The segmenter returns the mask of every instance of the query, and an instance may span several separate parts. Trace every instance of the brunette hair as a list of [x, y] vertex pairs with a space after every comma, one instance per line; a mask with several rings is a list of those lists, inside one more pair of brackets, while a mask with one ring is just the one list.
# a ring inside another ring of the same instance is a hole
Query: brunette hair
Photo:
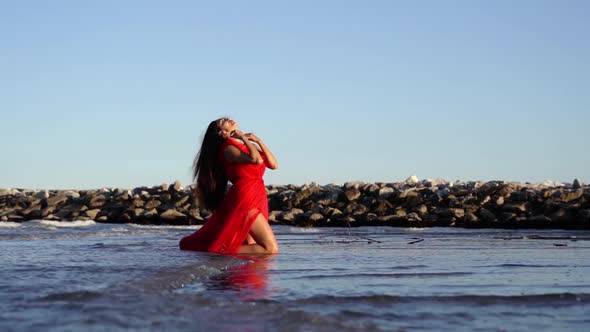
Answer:
[[224, 198], [227, 188], [228, 180], [223, 168], [220, 158], [221, 147], [225, 139], [219, 135], [219, 120], [215, 120], [210, 123], [204, 135], [200, 150], [195, 157], [193, 165], [193, 179], [196, 183], [194, 194], [199, 205], [210, 211], [215, 210]]

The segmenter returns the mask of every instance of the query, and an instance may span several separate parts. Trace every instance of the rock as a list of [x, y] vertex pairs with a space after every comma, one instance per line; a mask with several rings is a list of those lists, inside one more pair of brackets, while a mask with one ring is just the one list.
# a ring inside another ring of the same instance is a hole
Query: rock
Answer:
[[517, 216], [515, 213], [507, 212], [502, 212], [500, 215], [499, 219], [505, 222], [511, 221], [513, 219]]
[[395, 191], [393, 188], [389, 187], [385, 187], [383, 188], [382, 188], [378, 191], [378, 195], [379, 199], [386, 199], [392, 195], [393, 195]]
[[579, 210], [576, 215], [576, 219], [583, 222], [590, 222], [590, 209], [581, 209], [583, 210]]
[[181, 207], [187, 203], [190, 198], [190, 196], [188, 195], [186, 195], [174, 203], [174, 206], [177, 207]]
[[332, 208], [330, 207], [329, 209], [328, 207], [324, 213], [325, 216], [329, 218], [335, 217], [343, 214], [340, 210], [336, 208]]
[[452, 191], [448, 188], [443, 188], [441, 189], [437, 191], [436, 190], [436, 195], [437, 195], [441, 197], [445, 197]]
[[420, 193], [419, 193], [415, 191], [409, 191], [407, 194], [406, 206], [411, 207], [419, 205], [423, 203], [424, 201]]
[[571, 215], [563, 208], [556, 211], [549, 216], [552, 221], [557, 222], [566, 222], [570, 219]]
[[134, 198], [131, 204], [130, 203], [130, 207], [135, 208], [143, 207], [145, 204], [145, 202], [140, 198]]
[[367, 189], [367, 192], [372, 195], [375, 196], [377, 196], [378, 195], [381, 188], [379, 185], [375, 184], [371, 184]]
[[519, 191], [514, 191], [512, 192], [511, 192], [508, 198], [508, 201], [511, 202], [515, 203], [524, 202], [527, 200], [527, 196], [525, 192]]
[[559, 187], [564, 187], [564, 185], [563, 183], [547, 180], [541, 184], [543, 185], [541, 186], [550, 187], [554, 187], [552, 188]]
[[322, 214], [318, 213], [313, 213], [306, 219], [310, 222], [314, 222], [312, 223], [318, 222], [324, 220], [324, 216]]
[[162, 185], [161, 183], [160, 189], [163, 191], [168, 191], [169, 189], [169, 184], [167, 183], [163, 183]]
[[46, 199], [50, 197], [49, 192], [46, 190], [36, 193], [33, 197], [34, 197], [38, 199]]
[[11, 214], [7, 216], [7, 221], [15, 222], [24, 221], [25, 218], [22, 216], [15, 214]]
[[62, 204], [68, 201], [68, 197], [62, 192], [61, 192], [54, 196], [52, 196], [46, 199], [46, 204], [49, 206], [57, 206]]
[[464, 209], [456, 208], [450, 208], [449, 210], [451, 213], [453, 217], [458, 218], [463, 218], [465, 216], [465, 212]]
[[495, 204], [499, 206], [504, 204], [505, 201], [503, 196], [498, 197], [495, 201]]
[[419, 182], [419, 178], [415, 175], [413, 175], [411, 176], [404, 181], [407, 184], [415, 184]]
[[523, 203], [519, 204], [507, 204], [503, 205], [501, 209], [506, 212], [518, 213], [527, 212], [528, 203]]
[[366, 220], [370, 222], [378, 220], [378, 215], [374, 213], [367, 213], [366, 218]]
[[361, 192], [357, 189], [355, 188], [344, 191], [344, 195], [345, 197], [348, 202], [352, 202], [356, 200], [361, 196]]
[[414, 208], [413, 211], [417, 213], [422, 217], [423, 217], [428, 213], [428, 209], [427, 206], [422, 204]]
[[177, 192], [181, 191], [182, 187], [181, 183], [179, 182], [181, 181], [176, 180], [173, 185], [171, 189], [172, 189]]
[[576, 190], [572, 192], [564, 192], [564, 193], [560, 195], [559, 199], [563, 201], [564, 202], [570, 202], [579, 198], [583, 195], [583, 190], [579, 189]]
[[351, 189], [359, 189], [362, 185], [366, 184], [364, 182], [360, 181], [349, 181], [351, 182], [346, 182], [344, 185], [344, 187], [346, 190]]
[[42, 209], [40, 205], [36, 204], [35, 204], [30, 207], [21, 211], [22, 214], [26, 216], [28, 220], [37, 219], [42, 219], [43, 215], [42, 214]]
[[4, 196], [13, 195], [15, 194], [15, 190], [13, 189], [0, 189], [0, 196]]
[[395, 215], [386, 215], [384, 216], [379, 216], [377, 220], [382, 223], [393, 224], [400, 223], [404, 223], [408, 220], [404, 217], [402, 217]]
[[464, 221], [468, 224], [473, 225], [477, 224], [479, 222], [479, 218], [473, 213], [466, 213], [464, 217]]
[[527, 218], [527, 222], [533, 223], [536, 225], [546, 225], [550, 224], [552, 220], [548, 217], [544, 215], [539, 214], [539, 215], [532, 216]]
[[296, 217], [297, 217], [300, 215], [304, 214], [304, 211], [300, 209], [296, 208], [294, 208], [289, 211], [285, 212], [281, 214], [280, 218], [282, 221], [291, 222], [295, 221]]
[[497, 219], [496, 215], [489, 210], [483, 207], [478, 210], [479, 217], [480, 216], [484, 221], [489, 222], [493, 222]]
[[407, 215], [407, 219], [410, 221], [422, 221], [422, 219], [417, 213], [413, 212], [412, 212]]
[[153, 199], [153, 200], [148, 201], [144, 206], [144, 208], [149, 210], [155, 208], [159, 207], [162, 203], [158, 200]]
[[80, 193], [79, 193], [76, 191], [70, 191], [72, 190], [68, 191], [64, 194], [70, 199], [77, 199], [81, 197]]
[[88, 207], [92, 209], [98, 208], [104, 206], [108, 198], [107, 194], [103, 193], [95, 195], [93, 195], [88, 204]]
[[55, 212], [56, 208], [53, 206], [49, 206], [47, 207], [42, 209], [41, 212], [41, 217], [42, 219], [46, 219], [49, 215], [51, 215]]
[[157, 209], [154, 208], [150, 210], [144, 210], [142, 217], [148, 218], [154, 218], [158, 217], [158, 213]]
[[359, 216], [366, 213], [368, 209], [367, 208], [367, 207], [361, 204], [357, 204], [353, 203], [354, 204], [349, 204], [344, 211], [345, 214], [348, 214], [354, 216]]
[[167, 220], [173, 220], [180, 219], [188, 217], [174, 209], [168, 209], [160, 215], [160, 218]]
[[124, 213], [118, 217], [118, 222], [123, 223], [128, 223], [132, 221], [132, 216], [127, 212]]
[[578, 179], [574, 179], [573, 184], [573, 188], [574, 190], [582, 188], [581, 187], [581, 185]]
[[133, 219], [134, 218], [135, 218], [143, 216], [145, 214], [145, 210], [141, 208], [130, 209], [129, 213]]
[[398, 208], [397, 210], [396, 208], [394, 215], [398, 217], [405, 217], [403, 218], [407, 217], [407, 212], [402, 208]]
[[372, 206], [371, 211], [379, 215], [389, 214], [390, 211], [393, 210], [393, 204], [386, 200], [378, 200], [376, 203], [372, 204]]
[[[432, 211], [437, 214], [442, 218], [447, 218], [445, 219], [452, 218], [456, 218], [456, 214], [459, 214], [459, 212], [455, 212], [461, 210], [462, 212], [462, 209], [452, 208], [439, 208], [439, 209]], [[463, 217], [463, 214], [460, 216]]]
[[84, 211], [84, 214], [89, 218], [94, 220], [96, 217], [101, 211], [100, 209], [90, 209], [92, 210], [88, 210]]
[[275, 210], [274, 210], [269, 212], [269, 219], [268, 217], [269, 222], [277, 222], [279, 218], [281, 213], [283, 212]]

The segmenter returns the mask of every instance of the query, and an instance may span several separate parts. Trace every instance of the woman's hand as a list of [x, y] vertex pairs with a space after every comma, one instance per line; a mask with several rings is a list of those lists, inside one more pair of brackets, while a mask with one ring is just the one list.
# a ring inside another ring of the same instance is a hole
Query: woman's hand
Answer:
[[246, 133], [245, 136], [247, 139], [255, 143], [259, 143], [261, 140], [253, 133]]
[[230, 137], [245, 140], [246, 138], [244, 134], [241, 130], [235, 129], [235, 130], [231, 132]]

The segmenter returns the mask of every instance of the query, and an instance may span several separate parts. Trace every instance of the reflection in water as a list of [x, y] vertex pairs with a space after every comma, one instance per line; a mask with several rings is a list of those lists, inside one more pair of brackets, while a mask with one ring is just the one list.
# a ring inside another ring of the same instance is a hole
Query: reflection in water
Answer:
[[231, 266], [223, 273], [213, 277], [209, 281], [207, 287], [211, 290], [233, 291], [238, 293], [239, 297], [245, 300], [252, 300], [265, 299], [269, 297], [268, 280], [268, 272], [272, 265], [274, 255], [268, 255], [246, 256], [242, 255], [237, 257], [244, 259], [243, 263]]

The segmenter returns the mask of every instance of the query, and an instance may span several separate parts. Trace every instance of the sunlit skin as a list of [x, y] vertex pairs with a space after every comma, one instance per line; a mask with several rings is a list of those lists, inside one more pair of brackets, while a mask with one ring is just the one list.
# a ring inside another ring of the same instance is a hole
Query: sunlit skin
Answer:
[[[278, 168], [278, 163], [274, 155], [261, 139], [252, 133], [244, 133], [238, 129], [238, 123], [230, 118], [222, 118], [218, 120], [219, 135], [226, 139], [239, 139], [245, 144], [250, 153], [248, 154], [241, 151], [236, 147], [232, 145], [227, 146], [224, 151], [224, 156], [228, 162], [237, 162], [247, 164], [262, 164], [265, 162], [261, 155], [265, 155], [267, 160], [267, 167], [274, 170]], [[238, 250], [238, 254], [275, 254], [279, 252], [279, 247], [274, 234], [266, 218], [260, 213], [253, 223], [245, 242]]]

